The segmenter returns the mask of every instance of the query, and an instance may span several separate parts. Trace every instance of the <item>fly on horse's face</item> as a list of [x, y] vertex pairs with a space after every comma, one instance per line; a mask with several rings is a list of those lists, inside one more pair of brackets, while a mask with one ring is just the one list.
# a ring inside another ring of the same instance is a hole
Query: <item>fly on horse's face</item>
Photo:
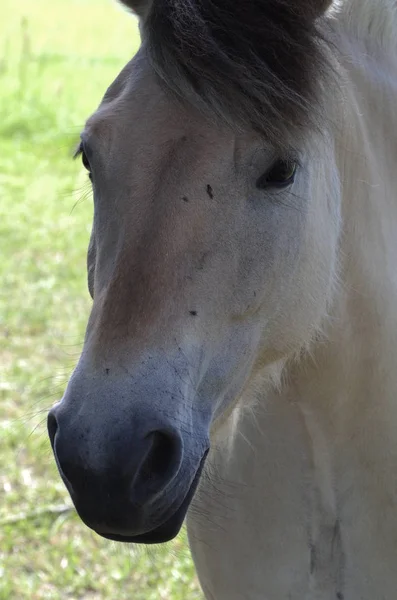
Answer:
[[94, 220], [88, 255], [88, 275], [93, 304], [82, 355], [62, 400], [49, 414], [49, 433], [60, 472], [83, 521], [101, 535], [116, 540], [149, 543], [163, 542], [177, 535], [195, 490], [215, 431], [239, 403], [253, 373], [289, 356], [308, 343], [325, 314], [335, 276], [337, 243], [339, 232], [339, 194], [331, 144], [326, 133], [306, 133], [279, 144], [250, 128], [232, 128], [188, 102], [181, 102], [161, 85], [144, 46], [113, 83], [81, 135], [81, 153], [92, 180], [94, 195]]

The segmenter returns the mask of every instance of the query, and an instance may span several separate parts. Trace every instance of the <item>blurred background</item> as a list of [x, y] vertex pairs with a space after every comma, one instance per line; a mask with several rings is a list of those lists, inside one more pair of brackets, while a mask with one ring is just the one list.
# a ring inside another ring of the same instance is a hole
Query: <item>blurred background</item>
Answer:
[[0, 5], [0, 600], [26, 599], [201, 600], [184, 533], [172, 544], [148, 550], [119, 545], [102, 539], [82, 525], [76, 515], [55, 467], [46, 433], [46, 411], [60, 397], [80, 351], [90, 304], [86, 283], [85, 261], [92, 216], [92, 202], [89, 183], [80, 162], [71, 159], [85, 120], [96, 107], [107, 87], [137, 48], [139, 38], [135, 19], [110, 0], [1, 0]]

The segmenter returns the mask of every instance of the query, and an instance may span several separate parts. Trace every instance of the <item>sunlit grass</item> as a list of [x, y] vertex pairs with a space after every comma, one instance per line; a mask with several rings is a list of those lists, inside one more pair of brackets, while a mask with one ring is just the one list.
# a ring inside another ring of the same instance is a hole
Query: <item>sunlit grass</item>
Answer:
[[45, 421], [46, 411], [61, 395], [68, 376], [79, 354], [90, 303], [85, 280], [85, 256], [92, 215], [92, 204], [84, 173], [70, 158], [85, 118], [94, 110], [106, 88], [138, 46], [136, 22], [117, 5], [105, 0], [2, 0], [0, 7], [1, 36], [0, 41], [0, 491], [0, 599], [78, 598], [124, 600], [196, 600], [201, 598], [184, 537], [168, 546], [147, 551], [106, 542], [84, 527], [69, 506], [70, 501], [55, 469], [46, 434]]

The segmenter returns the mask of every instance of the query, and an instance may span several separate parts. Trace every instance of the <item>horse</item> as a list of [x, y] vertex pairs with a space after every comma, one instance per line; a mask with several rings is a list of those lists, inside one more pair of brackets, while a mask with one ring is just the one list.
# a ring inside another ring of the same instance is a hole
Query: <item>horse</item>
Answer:
[[61, 401], [48, 412], [48, 431], [59, 472], [84, 523], [104, 538], [129, 543], [164, 543], [177, 535], [186, 517], [190, 549], [206, 600], [396, 600], [397, 589], [397, 5], [395, 0], [122, 0], [139, 18], [141, 47], [108, 88], [98, 109], [88, 118], [77, 150], [92, 182], [95, 210], [88, 252], [88, 286], [93, 302], [81, 355]]

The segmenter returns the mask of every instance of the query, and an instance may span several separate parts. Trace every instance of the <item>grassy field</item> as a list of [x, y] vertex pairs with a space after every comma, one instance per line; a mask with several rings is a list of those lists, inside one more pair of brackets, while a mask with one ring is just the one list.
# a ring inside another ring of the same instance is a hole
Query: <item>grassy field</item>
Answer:
[[59, 398], [80, 350], [90, 302], [86, 289], [85, 256], [92, 215], [92, 204], [86, 177], [80, 165], [70, 159], [84, 120], [95, 108], [106, 88], [137, 47], [138, 39], [135, 21], [109, 0], [1, 0], [0, 7], [0, 360], [0, 600], [44, 599], [197, 600], [201, 598], [184, 535], [171, 545], [148, 551], [107, 542], [85, 528], [77, 518], [55, 468], [46, 434], [46, 410]]

